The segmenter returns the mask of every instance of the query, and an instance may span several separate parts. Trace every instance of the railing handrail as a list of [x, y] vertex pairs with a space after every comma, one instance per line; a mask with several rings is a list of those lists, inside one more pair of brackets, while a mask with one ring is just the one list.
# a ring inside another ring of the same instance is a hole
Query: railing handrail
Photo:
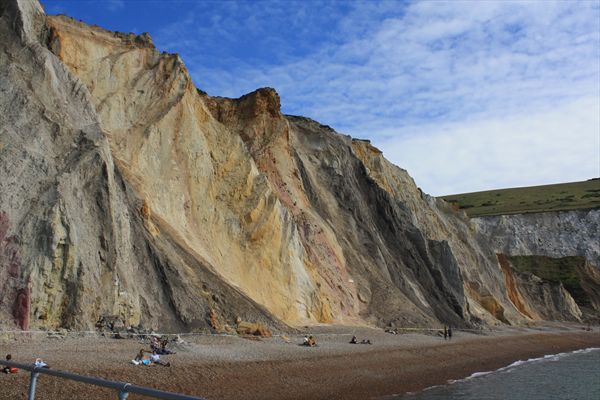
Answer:
[[81, 382], [94, 385], [118, 390], [122, 392], [135, 393], [162, 399], [171, 400], [206, 400], [203, 398], [179, 394], [135, 385], [125, 382], [114, 381], [71, 373], [53, 369], [39, 367], [29, 364], [24, 364], [6, 360], [0, 360], [0, 365], [17, 368], [35, 373], [40, 373]]

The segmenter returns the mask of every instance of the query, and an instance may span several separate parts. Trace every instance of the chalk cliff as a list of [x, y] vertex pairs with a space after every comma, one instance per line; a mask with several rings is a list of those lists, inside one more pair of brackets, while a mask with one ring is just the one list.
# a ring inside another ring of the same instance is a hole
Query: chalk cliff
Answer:
[[585, 210], [489, 216], [473, 218], [472, 220], [477, 230], [479, 240], [489, 245], [495, 252], [518, 255], [542, 255], [556, 258], [570, 256], [583, 256], [593, 265], [600, 268], [600, 209]]
[[[502, 256], [511, 256], [517, 260], [525, 261], [528, 267], [534, 266], [534, 278], [528, 272], [521, 286], [521, 291], [531, 293], [530, 298], [540, 300], [547, 305], [539, 308], [543, 319], [568, 319], [576, 316], [599, 319], [600, 313], [600, 209], [503, 215], [479, 217], [472, 219], [479, 241]], [[570, 299], [565, 300], [570, 306], [558, 299], [563, 295], [549, 297], [563, 305], [558, 307], [552, 305], [552, 301], [544, 301], [544, 297], [536, 293], [544, 285], [554, 286], [553, 291], [558, 294], [565, 290], [558, 281], [577, 283], [565, 289], [574, 298], [572, 303]], [[574, 303], [580, 308], [579, 312], [572, 307]], [[563, 311], [561, 318], [555, 317]], [[552, 315], [547, 314], [553, 308]], [[511, 263], [506, 259], [506, 265]]]
[[477, 239], [474, 224], [444, 202], [422, 193], [407, 172], [391, 164], [367, 141], [353, 139], [309, 119], [281, 114], [279, 95], [268, 87], [235, 99], [212, 97], [195, 88], [181, 58], [157, 51], [148, 35], [114, 33], [61, 16], [47, 17], [35, 0], [13, 0], [0, 3], [0, 289], [0, 324], [7, 326], [91, 328], [101, 316], [117, 315], [127, 323], [172, 330], [225, 329], [239, 317], [278, 328], [317, 323], [431, 326], [447, 323], [459, 326], [505, 323], [520, 324], [552, 316], [542, 312], [527, 312], [544, 306], [523, 295], [517, 306], [505, 273], [488, 242]]

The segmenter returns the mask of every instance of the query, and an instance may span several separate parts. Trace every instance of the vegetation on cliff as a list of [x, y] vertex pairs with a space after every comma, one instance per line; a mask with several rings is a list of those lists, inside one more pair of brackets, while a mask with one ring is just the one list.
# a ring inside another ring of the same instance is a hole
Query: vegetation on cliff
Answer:
[[577, 256], [555, 258], [543, 256], [511, 256], [509, 259], [514, 269], [522, 273], [528, 273], [533, 274], [544, 280], [555, 283], [561, 283], [570, 294], [579, 306], [590, 308], [599, 303], [600, 297], [600, 274], [594, 268], [590, 266], [585, 257]]

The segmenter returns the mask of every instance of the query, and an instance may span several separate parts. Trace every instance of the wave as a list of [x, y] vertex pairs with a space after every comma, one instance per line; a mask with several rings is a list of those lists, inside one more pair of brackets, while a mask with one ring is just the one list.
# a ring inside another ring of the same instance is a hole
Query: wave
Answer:
[[581, 349], [568, 352], [561, 353], [555, 354], [545, 355], [541, 357], [528, 359], [529, 360], [520, 360], [516, 361], [509, 365], [492, 371], [476, 372], [465, 378], [456, 380], [450, 380], [446, 383], [451, 384], [460, 382], [464, 382], [473, 379], [488, 375], [493, 373], [504, 372], [508, 372], [520, 366], [527, 364], [548, 361], [557, 361], [565, 357], [576, 354], [585, 354], [594, 351], [599, 351], [600, 348], [592, 347], [590, 348]]
[[[456, 383], [466, 382], [492, 374], [497, 373], [510, 372], [524, 365], [536, 363], [549, 362], [555, 362], [569, 356], [580, 354], [584, 354], [596, 351], [600, 351], [600, 348], [596, 347], [591, 347], [567, 352], [545, 355], [541, 357], [524, 360], [518, 360], [504, 367], [495, 370], [489, 371], [476, 372], [465, 378], [447, 381], [447, 385], [452, 385]], [[395, 395], [383, 398], [384, 400], [399, 398], [406, 398], [408, 399], [413, 396], [418, 396], [424, 392], [441, 387], [446, 385], [435, 385], [418, 392], [408, 392], [403, 395]]]

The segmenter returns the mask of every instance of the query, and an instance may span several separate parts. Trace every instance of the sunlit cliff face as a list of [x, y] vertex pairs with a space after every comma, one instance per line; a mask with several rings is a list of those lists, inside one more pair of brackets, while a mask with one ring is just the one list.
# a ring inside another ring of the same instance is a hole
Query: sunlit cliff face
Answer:
[[[493, 250], [477, 241], [472, 224], [443, 203], [422, 193], [406, 172], [386, 161], [381, 152], [365, 141], [354, 140], [306, 118], [281, 115], [279, 95], [272, 89], [261, 89], [235, 100], [209, 96], [195, 88], [180, 57], [156, 51], [148, 35], [139, 36], [110, 32], [63, 17], [43, 17], [33, 1], [17, 3], [1, 17], [0, 45], [8, 56], [0, 59], [1, 84], [8, 96], [0, 98], [0, 110], [8, 110], [13, 99], [22, 100], [21, 114], [33, 116], [25, 120], [8, 111], [0, 117], [0, 143], [10, 145], [0, 160], [0, 212], [20, 258], [6, 293], [15, 298], [27, 280], [33, 281], [26, 298], [32, 325], [90, 327], [103, 315], [119, 315], [127, 324], [186, 329], [233, 325], [238, 317], [277, 326], [328, 323], [432, 327], [443, 323], [458, 326], [503, 323], [523, 323], [540, 318], [524, 295], [515, 307], [514, 281], [506, 281]], [[11, 299], [1, 304], [3, 322], [10, 320]]]
[[[288, 196], [282, 187], [283, 179], [293, 178], [294, 166], [289, 153], [289, 124], [280, 113], [278, 96], [273, 90], [262, 90], [238, 101], [210, 98], [200, 95], [193, 85], [181, 60], [176, 56], [159, 54], [147, 38], [125, 37], [83, 25], [66, 18], [51, 18], [52, 36], [51, 47], [61, 59], [89, 88], [117, 164], [152, 212], [152, 224], [159, 235], [162, 230], [170, 232], [197, 256], [209, 263], [222, 277], [288, 323], [315, 322], [331, 322], [335, 311], [337, 321], [358, 319], [351, 293], [353, 289], [332, 270], [338, 285], [323, 281], [323, 271], [332, 268], [307, 250], [297, 222], [300, 204], [293, 210], [293, 202], [303, 201], [301, 189]], [[333, 247], [330, 251], [336, 268], [343, 272], [345, 267], [336, 259], [340, 256]], [[272, 167], [277, 158], [290, 166], [281, 173]], [[207, 105], [220, 112], [217, 120]], [[337, 297], [345, 303], [343, 311]]]

